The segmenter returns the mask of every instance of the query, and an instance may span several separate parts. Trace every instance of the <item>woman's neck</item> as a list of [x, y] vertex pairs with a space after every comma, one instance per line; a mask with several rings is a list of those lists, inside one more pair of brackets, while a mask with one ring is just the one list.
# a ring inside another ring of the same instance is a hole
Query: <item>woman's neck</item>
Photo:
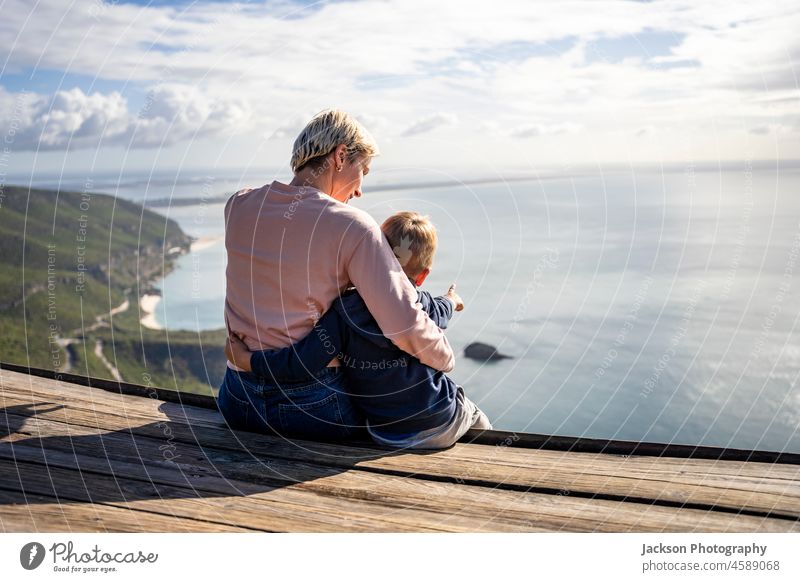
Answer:
[[304, 170], [297, 174], [296, 174], [289, 184], [290, 186], [299, 187], [309, 187], [331, 195], [331, 191], [332, 182], [330, 177], [326, 171], [318, 175], [317, 176], [313, 170]]

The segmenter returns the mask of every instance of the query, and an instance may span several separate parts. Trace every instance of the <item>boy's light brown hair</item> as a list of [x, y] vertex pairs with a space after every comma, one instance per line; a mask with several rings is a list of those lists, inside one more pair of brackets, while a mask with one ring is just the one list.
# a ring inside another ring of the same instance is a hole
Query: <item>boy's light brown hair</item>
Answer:
[[403, 211], [395, 214], [386, 219], [381, 227], [394, 252], [407, 275], [414, 276], [431, 267], [438, 242], [437, 232], [429, 218], [414, 212]]

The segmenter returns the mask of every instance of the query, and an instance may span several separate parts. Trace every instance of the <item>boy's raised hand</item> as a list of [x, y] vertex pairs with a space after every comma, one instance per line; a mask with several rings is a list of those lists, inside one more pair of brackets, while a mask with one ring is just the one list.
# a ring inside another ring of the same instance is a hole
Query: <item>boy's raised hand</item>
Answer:
[[455, 307], [455, 311], [462, 311], [464, 308], [464, 303], [460, 296], [455, 291], [456, 286], [455, 283], [450, 286], [446, 295], [445, 296], [453, 302]]

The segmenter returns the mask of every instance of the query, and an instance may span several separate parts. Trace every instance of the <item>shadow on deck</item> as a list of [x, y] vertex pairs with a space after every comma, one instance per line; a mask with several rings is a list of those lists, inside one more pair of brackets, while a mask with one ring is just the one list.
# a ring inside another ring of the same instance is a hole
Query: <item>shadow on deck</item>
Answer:
[[286, 440], [279, 437], [230, 430], [207, 398], [86, 378], [80, 384], [46, 377], [47, 373], [3, 364], [0, 376], [0, 531], [749, 531], [800, 531], [800, 470], [797, 455], [499, 433], [469, 436], [475, 441], [434, 453], [386, 451], [365, 444], [343, 445]]

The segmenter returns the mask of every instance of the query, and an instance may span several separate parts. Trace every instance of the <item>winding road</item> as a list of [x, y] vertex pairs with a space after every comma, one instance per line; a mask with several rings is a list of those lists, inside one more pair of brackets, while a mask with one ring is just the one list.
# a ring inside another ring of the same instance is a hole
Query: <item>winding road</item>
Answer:
[[[74, 366], [74, 358], [73, 353], [69, 346], [78, 343], [82, 343], [83, 338], [88, 333], [110, 324], [106, 320], [120, 313], [127, 311], [130, 306], [130, 302], [127, 297], [119, 306], [113, 308], [106, 314], [100, 315], [95, 317], [95, 322], [88, 327], [74, 330], [71, 335], [77, 336], [64, 338], [58, 337], [56, 341], [66, 354], [65, 363], [59, 371], [65, 373], [71, 372]], [[104, 342], [100, 339], [96, 339], [94, 354], [103, 364], [115, 380], [119, 381], [123, 380], [119, 371], [105, 356], [103, 352], [103, 348]]]

